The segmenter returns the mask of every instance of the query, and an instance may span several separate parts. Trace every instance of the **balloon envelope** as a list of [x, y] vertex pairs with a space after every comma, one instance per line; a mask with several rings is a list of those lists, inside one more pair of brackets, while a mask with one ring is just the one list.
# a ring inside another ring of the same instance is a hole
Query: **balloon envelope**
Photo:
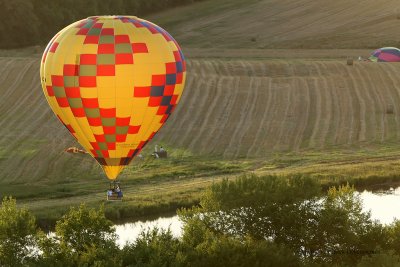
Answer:
[[44, 93], [50, 106], [59, 119], [84, 148], [94, 157], [103, 168], [109, 179], [115, 179], [123, 168], [129, 163], [154, 136], [171, 114], [178, 102], [183, 91], [186, 73], [186, 69], [184, 57], [178, 44], [165, 30], [152, 23], [133, 16], [94, 16], [71, 24], [56, 34], [45, 49], [41, 64], [41, 79]]
[[369, 58], [370, 61], [377, 62], [400, 62], [400, 51], [398, 48], [390, 47], [386, 47], [382, 48], [375, 50]]

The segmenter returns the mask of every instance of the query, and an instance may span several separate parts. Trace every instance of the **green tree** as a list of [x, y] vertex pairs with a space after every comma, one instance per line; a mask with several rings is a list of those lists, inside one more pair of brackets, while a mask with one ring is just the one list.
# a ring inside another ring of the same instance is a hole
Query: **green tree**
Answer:
[[[225, 180], [220, 183], [214, 184], [207, 190], [200, 203], [201, 209], [195, 212], [202, 215], [202, 220], [215, 232], [224, 233], [238, 237], [249, 236], [256, 239], [263, 239], [277, 235], [283, 219], [280, 215], [284, 215], [288, 208], [297, 210], [297, 206], [293, 206], [320, 195], [320, 188], [314, 179], [299, 176], [295, 176], [290, 179], [276, 176], [268, 176], [260, 177], [251, 175], [249, 176], [243, 176], [234, 181], [229, 181]], [[193, 213], [182, 214], [182, 220], [186, 220], [187, 215], [193, 215]], [[290, 218], [289, 223], [294, 222]]]
[[400, 255], [400, 220], [395, 220], [393, 223], [388, 226], [387, 225], [388, 243], [387, 248], [393, 250], [396, 254]]
[[155, 228], [151, 230], [143, 231], [138, 238], [133, 244], [127, 244], [122, 251], [123, 266], [132, 266], [151, 267], [174, 266], [178, 266], [177, 255], [179, 255], [180, 247], [180, 243], [178, 239], [173, 237], [170, 230], [165, 231]]
[[182, 239], [181, 251], [177, 257], [179, 266], [191, 266], [195, 267], [208, 266], [227, 266], [231, 267], [260, 266], [266, 267], [271, 266], [284, 266], [288, 267], [295, 266], [301, 266], [300, 259], [289, 249], [284, 246], [276, 244], [270, 241], [264, 240], [257, 240], [247, 237], [240, 239], [234, 238], [228, 235], [219, 234], [214, 232], [205, 225], [203, 221], [197, 218], [193, 218], [188, 220], [184, 227], [184, 233]]
[[26, 265], [34, 256], [37, 232], [35, 220], [34, 216], [25, 208], [18, 208], [16, 204], [16, 200], [10, 197], [5, 197], [2, 202], [0, 209], [0, 266], [19, 266]]
[[370, 213], [362, 211], [362, 201], [359, 195], [355, 193], [354, 187], [347, 185], [337, 188], [333, 187], [328, 190], [327, 195], [324, 199], [323, 209], [321, 211], [321, 217], [318, 229], [319, 235], [324, 238], [320, 239], [325, 245], [321, 257], [334, 262], [346, 262], [352, 265], [356, 263], [362, 256], [372, 254], [381, 247], [385, 245], [387, 238], [383, 227], [376, 222], [372, 221]]
[[120, 266], [119, 250], [116, 244], [116, 234], [112, 222], [106, 219], [104, 215], [104, 210], [103, 205], [100, 209], [88, 208], [82, 203], [78, 208], [73, 208], [57, 222], [56, 227], [55, 236], [51, 237], [42, 237], [40, 243], [40, 247], [43, 252], [42, 257], [42, 263], [51, 266], [58, 264], [60, 266]]
[[344, 263], [353, 266], [365, 255], [376, 253], [381, 247], [387, 247], [387, 232], [381, 225], [371, 220], [370, 214], [363, 212], [361, 199], [355, 192], [353, 187], [347, 185], [329, 189], [326, 196], [319, 195], [320, 185], [310, 178], [296, 176], [287, 178], [271, 176], [260, 177], [252, 176], [244, 176], [235, 181], [224, 181], [211, 187], [206, 193], [199, 208], [181, 212], [182, 219], [187, 223], [194, 219], [200, 220], [213, 234], [232, 237], [243, 241], [249, 238], [261, 241], [270, 240], [277, 244], [289, 248], [307, 264], [321, 263], [338, 264]]

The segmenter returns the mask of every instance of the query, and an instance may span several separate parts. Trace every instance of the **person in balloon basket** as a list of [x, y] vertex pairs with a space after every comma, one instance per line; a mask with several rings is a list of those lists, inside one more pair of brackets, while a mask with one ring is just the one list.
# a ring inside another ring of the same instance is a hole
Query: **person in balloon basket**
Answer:
[[117, 193], [118, 197], [122, 197], [122, 192], [119, 186], [117, 184], [115, 191]]

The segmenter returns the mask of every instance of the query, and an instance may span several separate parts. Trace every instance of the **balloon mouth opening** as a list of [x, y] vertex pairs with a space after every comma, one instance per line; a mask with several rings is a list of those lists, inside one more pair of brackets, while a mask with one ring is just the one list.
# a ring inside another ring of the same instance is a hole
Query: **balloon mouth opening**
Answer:
[[106, 175], [109, 180], [113, 180], [117, 179], [117, 178], [120, 173], [124, 168], [126, 166], [120, 165], [122, 166], [112, 166], [102, 165], [102, 167]]
[[99, 19], [99, 18], [104, 20], [104, 19], [108, 20], [112, 20], [118, 18], [122, 18], [120, 17], [126, 18], [137, 19], [137, 17], [136, 16], [128, 15], [101, 15], [97, 16], [91, 16], [86, 18], [89, 19]]

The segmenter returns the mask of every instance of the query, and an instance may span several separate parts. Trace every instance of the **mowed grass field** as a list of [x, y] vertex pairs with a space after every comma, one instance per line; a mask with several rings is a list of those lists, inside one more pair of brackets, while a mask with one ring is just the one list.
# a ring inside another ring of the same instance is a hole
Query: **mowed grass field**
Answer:
[[[245, 173], [288, 175], [303, 174], [318, 177], [326, 186], [349, 181], [360, 187], [394, 185], [400, 181], [400, 75], [400, 64], [357, 62], [352, 66], [346, 66], [346, 57], [368, 56], [373, 46], [396, 45], [400, 40], [394, 33], [400, 23], [397, 18], [396, 1], [385, 1], [385, 5], [378, 5], [381, 1], [336, 1], [328, 4], [315, 1], [252, 1], [248, 2], [219, 0], [202, 2], [152, 15], [148, 19], [156, 22], [172, 33], [181, 44], [187, 58], [188, 74], [187, 85], [180, 104], [165, 126], [143, 152], [144, 160], [136, 159], [121, 175], [125, 197], [122, 203], [105, 203], [108, 216], [115, 220], [134, 218], [173, 211], [177, 208], [196, 204], [205, 187], [223, 178], [233, 178]], [[12, 195], [46, 221], [56, 220], [70, 206], [85, 202], [92, 206], [104, 203], [107, 180], [94, 159], [87, 155], [72, 155], [64, 152], [65, 147], [80, 146], [57, 120], [48, 106], [42, 92], [39, 77], [40, 56], [37, 48], [15, 51], [0, 51], [0, 196]], [[149, 156], [155, 144], [163, 145], [171, 155], [168, 160], [155, 160]]]

